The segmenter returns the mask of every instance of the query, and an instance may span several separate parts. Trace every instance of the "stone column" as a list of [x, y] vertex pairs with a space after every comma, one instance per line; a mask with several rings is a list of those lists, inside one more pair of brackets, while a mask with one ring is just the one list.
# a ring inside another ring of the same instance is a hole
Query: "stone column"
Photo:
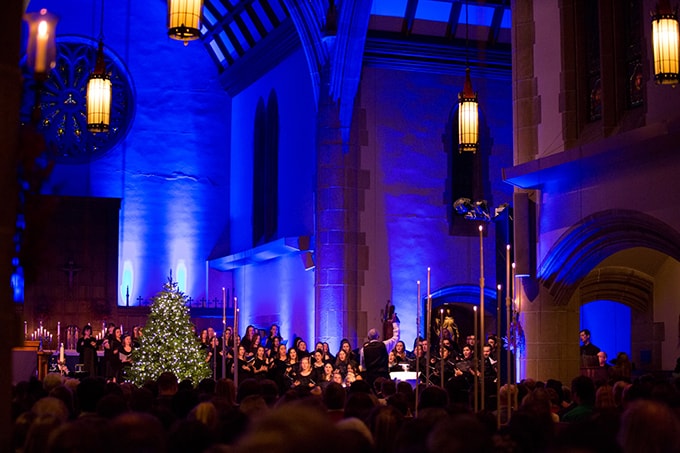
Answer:
[[[363, 338], [364, 332], [358, 331], [361, 318], [360, 313], [359, 290], [362, 269], [366, 269], [367, 257], [365, 237], [359, 230], [359, 211], [362, 207], [361, 180], [359, 149], [355, 135], [342, 128], [338, 104], [328, 94], [328, 71], [322, 75], [322, 87], [320, 95], [318, 119], [316, 216], [315, 220], [316, 242], [315, 250], [316, 258], [315, 305], [316, 313], [316, 331], [323, 341], [328, 341], [334, 347], [339, 346], [341, 338], [349, 338], [355, 348], [359, 337]], [[343, 137], [350, 137], [348, 142]]]
[[569, 385], [571, 381], [580, 371], [578, 340], [579, 328], [579, 303], [573, 300], [569, 303], [564, 305], [558, 305], [546, 289], [542, 288], [537, 298], [533, 301], [527, 302], [524, 294], [520, 294], [521, 301], [521, 317], [526, 337], [526, 351], [521, 360], [525, 376], [539, 380], [558, 379], [564, 384]]

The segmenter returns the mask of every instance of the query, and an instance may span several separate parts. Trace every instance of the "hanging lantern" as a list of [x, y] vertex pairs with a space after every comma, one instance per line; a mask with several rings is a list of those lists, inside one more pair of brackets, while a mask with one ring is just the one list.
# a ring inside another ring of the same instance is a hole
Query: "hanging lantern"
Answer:
[[103, 50], [103, 41], [100, 39], [95, 67], [88, 81], [87, 90], [87, 127], [89, 131], [95, 133], [108, 132], [110, 123], [110, 115], [112, 92], [112, 86], [110, 78], [106, 71]]
[[200, 34], [200, 21], [203, 3], [203, 0], [168, 0], [168, 34], [170, 38], [183, 41], [186, 46], [189, 40], [194, 40], [199, 38]]
[[654, 77], [657, 84], [669, 84], [673, 85], [678, 83], [680, 69], [679, 68], [679, 29], [677, 11], [672, 10], [668, 0], [660, 0], [657, 6], [656, 12], [652, 15], [652, 35], [654, 59]]
[[466, 73], [463, 90], [458, 96], [459, 101], [458, 120], [459, 152], [476, 152], [478, 148], [478, 132], [479, 128], [478, 113], [478, 102], [477, 93], [473, 92], [470, 76], [470, 69], [466, 67]]
[[48, 72], [56, 66], [56, 42], [55, 40], [58, 17], [49, 13], [46, 9], [42, 9], [38, 12], [26, 13], [23, 19], [28, 23], [29, 29], [28, 33], [27, 56], [27, 64], [34, 72], [35, 79], [46, 79]]

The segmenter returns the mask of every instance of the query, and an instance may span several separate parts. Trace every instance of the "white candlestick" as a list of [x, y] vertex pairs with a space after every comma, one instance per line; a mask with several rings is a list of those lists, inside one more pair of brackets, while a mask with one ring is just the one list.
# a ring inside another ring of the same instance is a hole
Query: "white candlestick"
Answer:
[[427, 269], [427, 303], [426, 318], [425, 329], [426, 327], [425, 338], [427, 339], [427, 343], [428, 347], [425, 353], [426, 359], [426, 382], [429, 386], [430, 378], [430, 367], [431, 351], [432, 341], [431, 336], [432, 308], [431, 285], [431, 269], [429, 266]]
[[57, 325], [57, 338], [59, 341], [60, 337], [60, 322], [58, 322]]
[[483, 239], [483, 225], [479, 225], [480, 264], [480, 311], [479, 316], [481, 343], [479, 338], [476, 337], [475, 341], [477, 362], [481, 365], [479, 370], [480, 378], [480, 391], [481, 395], [480, 404], [481, 410], [485, 410], [485, 374], [483, 352], [483, 346], [486, 340], [485, 317], [485, 309], [484, 288], [485, 284], [484, 277], [484, 262]]
[[63, 363], [65, 360], [64, 344], [62, 342], [60, 346], [59, 360]]
[[222, 287], [223, 305], [223, 315], [222, 319], [223, 323], [223, 336], [224, 334], [224, 329], [226, 329], [226, 292], [225, 287]]

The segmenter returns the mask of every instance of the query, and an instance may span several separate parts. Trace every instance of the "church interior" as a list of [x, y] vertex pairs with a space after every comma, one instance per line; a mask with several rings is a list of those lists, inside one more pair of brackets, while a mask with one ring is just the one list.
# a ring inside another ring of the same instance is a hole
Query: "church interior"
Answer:
[[[505, 336], [513, 347], [514, 378], [557, 379], [567, 382], [580, 371], [579, 330], [590, 329], [593, 342], [612, 358], [625, 351], [639, 372], [672, 371], [680, 354], [680, 122], [677, 49], [670, 70], [659, 73], [650, 13], [657, 10], [657, 0], [372, 0], [204, 0], [196, 35], [169, 39], [167, 1], [10, 0], [3, 18], [0, 81], [3, 191], [1, 279], [13, 282], [1, 293], [1, 361], [10, 363], [12, 351], [48, 331], [45, 348], [57, 349], [87, 323], [98, 333], [109, 321], [126, 327], [143, 324], [153, 299], [170, 277], [187, 296], [192, 318], [198, 329], [231, 325], [279, 326], [284, 337], [328, 342], [335, 352], [343, 338], [360, 345], [369, 329], [382, 325], [386, 303], [394, 305], [401, 323], [401, 337], [410, 348], [445, 308], [451, 312], [463, 338], [481, 323], [478, 337]], [[57, 18], [55, 66], [43, 77], [31, 66], [28, 17], [44, 9]], [[86, 115], [86, 84], [100, 57], [112, 84], [110, 124], [93, 133]], [[462, 146], [459, 101], [473, 91], [478, 107], [478, 134], [473, 146]], [[13, 375], [3, 375], [2, 393], [7, 396]]]

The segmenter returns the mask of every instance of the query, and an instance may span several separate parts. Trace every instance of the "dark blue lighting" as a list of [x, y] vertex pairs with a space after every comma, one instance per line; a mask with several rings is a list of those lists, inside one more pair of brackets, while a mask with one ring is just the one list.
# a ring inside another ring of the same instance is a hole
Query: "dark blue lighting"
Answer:
[[631, 358], [631, 308], [615, 301], [595, 301], [581, 306], [580, 325], [580, 329], [587, 329], [591, 331], [591, 341], [603, 351], [607, 353], [608, 360], [613, 360], [619, 352], [625, 352]]

